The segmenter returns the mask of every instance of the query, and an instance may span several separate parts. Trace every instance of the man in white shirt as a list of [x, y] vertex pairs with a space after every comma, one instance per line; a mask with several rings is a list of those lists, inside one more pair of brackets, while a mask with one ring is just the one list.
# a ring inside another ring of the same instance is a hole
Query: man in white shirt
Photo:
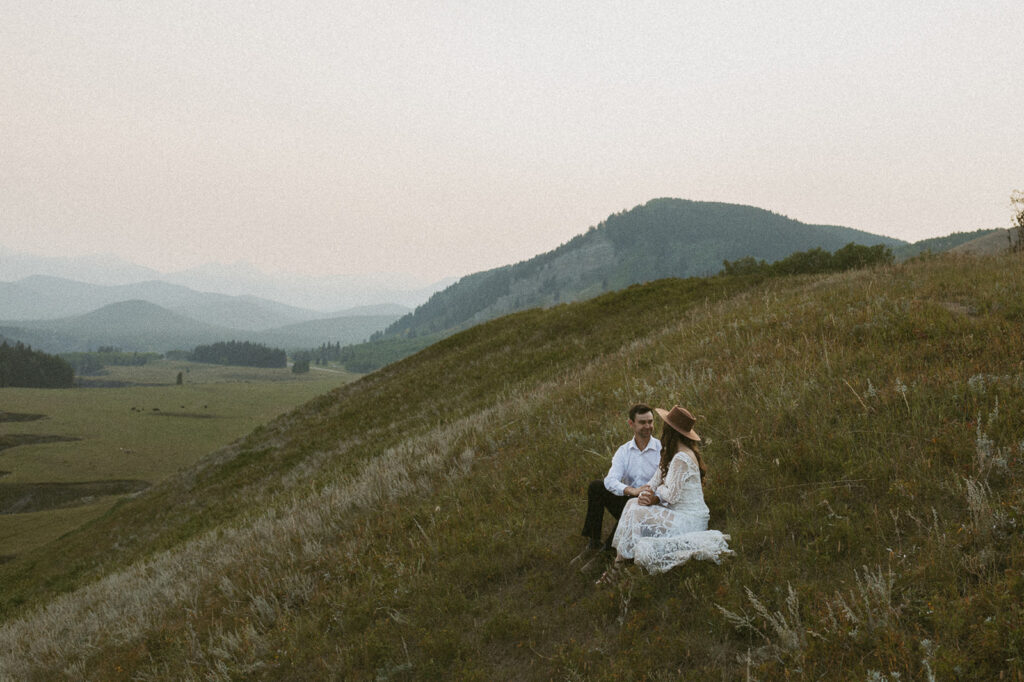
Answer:
[[610, 543], [615, 531], [614, 526], [602, 546], [601, 539], [603, 515], [606, 509], [618, 521], [628, 498], [640, 496], [641, 487], [646, 485], [654, 475], [660, 463], [661, 442], [652, 436], [654, 425], [653, 410], [643, 403], [632, 406], [628, 414], [628, 423], [634, 434], [633, 438], [618, 448], [612, 459], [612, 464], [605, 478], [592, 481], [588, 488], [588, 507], [584, 526], [581, 534], [589, 539], [587, 550], [610, 549]]

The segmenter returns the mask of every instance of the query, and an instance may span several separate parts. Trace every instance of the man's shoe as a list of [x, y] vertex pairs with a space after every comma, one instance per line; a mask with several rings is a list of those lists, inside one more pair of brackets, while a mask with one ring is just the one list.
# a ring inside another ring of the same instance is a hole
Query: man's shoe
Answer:
[[582, 551], [571, 560], [570, 565], [581, 563], [585, 564], [589, 563], [589, 559], [600, 551], [602, 547], [601, 541], [594, 539], [590, 539]]

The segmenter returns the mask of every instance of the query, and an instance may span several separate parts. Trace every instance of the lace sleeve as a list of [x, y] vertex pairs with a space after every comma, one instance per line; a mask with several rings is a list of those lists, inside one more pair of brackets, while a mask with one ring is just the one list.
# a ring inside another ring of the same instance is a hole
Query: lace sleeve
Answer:
[[655, 468], [655, 472], [647, 484], [649, 486], [655, 490], [662, 484], [661, 468], [660, 464]]
[[699, 478], [699, 471], [688, 453], [679, 452], [675, 455], [669, 466], [665, 483], [657, 487], [656, 492], [662, 503], [672, 505], [681, 501], [686, 483], [695, 476]]

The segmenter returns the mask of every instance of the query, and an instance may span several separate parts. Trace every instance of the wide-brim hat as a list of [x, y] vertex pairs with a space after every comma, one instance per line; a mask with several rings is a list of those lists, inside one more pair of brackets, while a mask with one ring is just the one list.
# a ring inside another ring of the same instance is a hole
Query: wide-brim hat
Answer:
[[670, 410], [665, 410], [661, 408], [655, 408], [655, 410], [664, 422], [683, 435], [692, 440], [697, 441], [701, 440], [699, 435], [693, 430], [696, 420], [694, 416], [687, 410], [677, 405]]

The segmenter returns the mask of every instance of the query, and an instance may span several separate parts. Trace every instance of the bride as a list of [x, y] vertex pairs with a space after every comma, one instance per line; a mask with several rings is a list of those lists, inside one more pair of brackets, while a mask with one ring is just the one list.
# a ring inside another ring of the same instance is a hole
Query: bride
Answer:
[[706, 471], [699, 449], [700, 436], [692, 430], [696, 420], [689, 411], [676, 405], [671, 410], [655, 409], [664, 422], [661, 439], [662, 447], [660, 465], [648, 485], [642, 487], [639, 496], [626, 503], [612, 542], [617, 551], [615, 562], [597, 583], [611, 582], [625, 561], [631, 559], [652, 572], [664, 572], [693, 558], [720, 562], [722, 557], [734, 553], [728, 547], [729, 537], [716, 530], [708, 530], [709, 512], [703, 497], [702, 484]]

